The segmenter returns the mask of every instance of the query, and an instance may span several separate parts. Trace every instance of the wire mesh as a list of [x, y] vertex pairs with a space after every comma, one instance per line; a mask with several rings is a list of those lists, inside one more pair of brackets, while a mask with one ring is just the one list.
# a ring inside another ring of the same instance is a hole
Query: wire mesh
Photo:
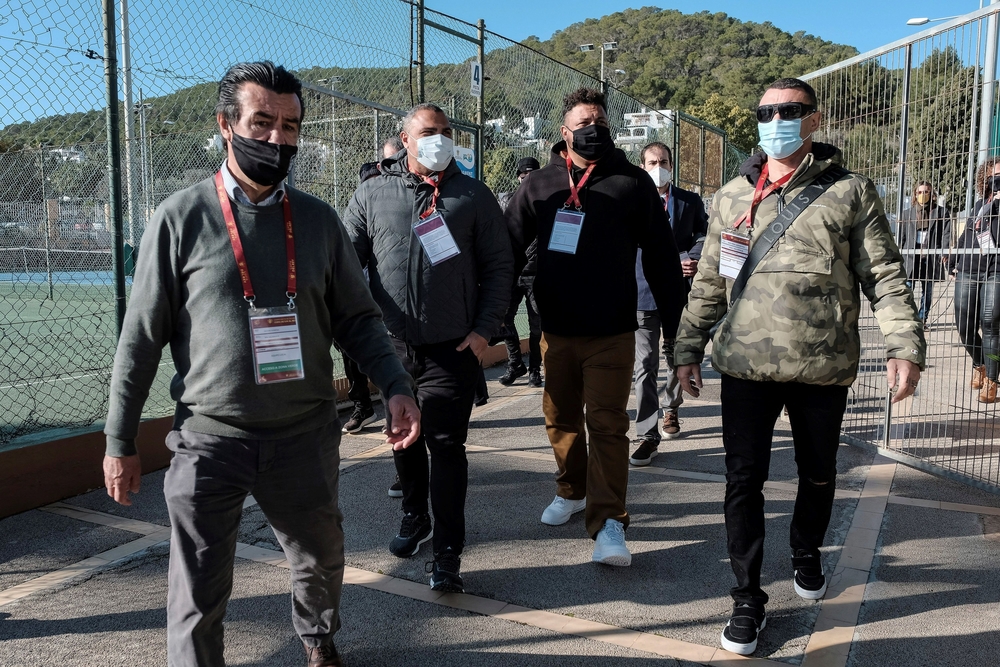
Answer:
[[[996, 379], [999, 322], [981, 297], [994, 298], [1000, 290], [994, 259], [980, 242], [958, 243], [974, 220], [974, 203], [985, 195], [982, 187], [976, 187], [976, 164], [997, 153], [996, 106], [987, 106], [987, 126], [978, 124], [987, 93], [988, 22], [1000, 9], [978, 11], [948, 27], [804, 77], [816, 88], [824, 118], [819, 139], [841, 147], [848, 167], [872, 179], [883, 198], [925, 326], [929, 357], [916, 396], [889, 409], [885, 376], [885, 345], [874, 316], [867, 310], [861, 322], [863, 348], [860, 375], [855, 383], [843, 429], [846, 436], [902, 454], [905, 460], [940, 473], [1000, 491], [1000, 446], [996, 423], [996, 404], [972, 386], [974, 366], [986, 365], [987, 379]], [[969, 262], [982, 258], [989, 269], [971, 270]], [[925, 206], [916, 199], [918, 188], [929, 196]], [[978, 152], [981, 139], [987, 151]]]
[[[482, 178], [497, 193], [514, 189], [516, 160], [529, 155], [547, 163], [551, 146], [560, 139], [563, 96], [582, 86], [598, 88], [601, 82], [495, 33], [486, 32], [482, 111], [471, 93], [471, 65], [479, 59], [478, 26], [427, 8], [420, 25], [416, 4], [407, 0], [360, 0], [332, 5], [314, 0], [235, 0], [227, 11], [193, 0], [120, 2], [117, 26], [120, 155], [108, 155], [101, 4], [72, 0], [60, 3], [26, 0], [0, 17], [0, 83], [0, 385], [0, 448], [20, 445], [22, 436], [62, 427], [90, 426], [104, 418], [116, 339], [112, 255], [114, 227], [108, 182], [109, 166], [120, 170], [125, 271], [130, 276], [143, 233], [158, 205], [173, 193], [211, 176], [225, 157], [214, 114], [218, 81], [232, 63], [267, 58], [296, 72], [304, 84], [305, 119], [291, 182], [343, 210], [356, 189], [362, 164], [380, 159], [385, 138], [399, 133], [402, 114], [419, 100], [419, 71], [423, 70], [424, 100], [440, 105], [456, 124], [456, 146], [482, 150]], [[637, 163], [639, 148], [656, 139], [674, 148], [681, 184], [708, 196], [731, 175], [732, 150], [715, 130], [687, 116], [682, 123], [698, 135], [690, 148], [686, 132], [675, 132], [676, 111], [654, 110], [609, 85], [608, 106], [617, 144]], [[168, 391], [172, 363], [166, 350], [143, 416], [165, 416], [174, 410]], [[524, 312], [517, 317], [518, 330], [528, 335]], [[339, 353], [334, 353], [337, 377], [344, 373]], [[416, 65], [418, 41], [423, 43], [423, 62]], [[126, 298], [131, 299], [131, 277], [126, 277]]]

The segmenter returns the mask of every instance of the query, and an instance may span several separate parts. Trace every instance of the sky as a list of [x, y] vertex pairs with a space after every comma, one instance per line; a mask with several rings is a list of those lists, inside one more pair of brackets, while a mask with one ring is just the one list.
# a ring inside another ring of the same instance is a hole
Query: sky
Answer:
[[511, 0], [471, 3], [467, 0], [426, 0], [427, 7], [473, 23], [480, 18], [485, 20], [487, 29], [516, 41], [534, 35], [544, 40], [557, 31], [575, 23], [632, 8], [651, 6], [677, 10], [687, 14], [701, 11], [722, 12], [741, 20], [762, 23], [768, 21], [788, 33], [802, 31], [832, 42], [854, 46], [862, 53], [911, 35], [932, 26], [917, 27], [907, 26], [906, 20], [916, 17], [936, 18], [971, 12], [979, 8], [979, 0], [841, 0], [822, 2], [742, 0], [683, 0], [666, 3], [620, 0]]

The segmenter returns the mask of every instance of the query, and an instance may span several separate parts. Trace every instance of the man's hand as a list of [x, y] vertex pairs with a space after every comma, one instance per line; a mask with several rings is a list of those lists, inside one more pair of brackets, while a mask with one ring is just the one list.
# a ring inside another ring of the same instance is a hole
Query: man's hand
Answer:
[[917, 387], [920, 377], [920, 370], [917, 364], [906, 360], [891, 358], [887, 360], [887, 378], [890, 391], [895, 391], [891, 403], [897, 403], [911, 396]]
[[686, 260], [681, 260], [682, 274], [685, 277], [692, 277], [696, 274], [697, 270], [698, 260], [692, 259], [684, 259]]
[[697, 398], [703, 385], [700, 367], [700, 364], [692, 363], [677, 366], [675, 370], [676, 376], [682, 389], [693, 397]]
[[460, 351], [470, 348], [480, 362], [484, 353], [488, 346], [488, 340], [474, 332], [470, 332], [462, 342], [456, 349]]
[[132, 503], [129, 497], [129, 493], [138, 493], [140, 489], [141, 477], [141, 464], [139, 455], [130, 455], [132, 456], [116, 457], [106, 456], [103, 463], [104, 476], [108, 495], [118, 503], [124, 506], [130, 506]]
[[393, 450], [399, 451], [407, 448], [414, 443], [419, 436], [421, 414], [413, 398], [403, 395], [394, 395], [388, 401], [388, 414], [386, 432], [386, 442], [392, 445]]

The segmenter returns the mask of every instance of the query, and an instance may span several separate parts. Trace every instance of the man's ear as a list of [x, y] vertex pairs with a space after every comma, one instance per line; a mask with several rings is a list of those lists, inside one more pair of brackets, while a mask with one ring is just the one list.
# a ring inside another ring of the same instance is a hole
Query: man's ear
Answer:
[[217, 122], [223, 139], [227, 142], [231, 139], [232, 129], [225, 115], [221, 112], [217, 114]]

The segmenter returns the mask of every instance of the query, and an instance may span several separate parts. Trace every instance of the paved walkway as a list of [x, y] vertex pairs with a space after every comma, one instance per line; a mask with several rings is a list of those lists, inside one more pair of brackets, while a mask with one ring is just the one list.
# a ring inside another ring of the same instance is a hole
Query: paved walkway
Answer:
[[[544, 434], [539, 389], [499, 387], [495, 368], [488, 373], [493, 399], [474, 413], [469, 442], [468, 546], [462, 562], [468, 594], [442, 595], [429, 590], [423, 562], [430, 559], [428, 546], [408, 561], [391, 557], [386, 548], [399, 523], [399, 501], [385, 496], [395, 470], [374, 424], [364, 435], [344, 437], [341, 484], [348, 566], [338, 645], [349, 666], [404, 665], [596, 665], [789, 664], [816, 667], [993, 664], [1000, 643], [1000, 497], [924, 474], [849, 445], [841, 447], [837, 498], [824, 552], [825, 567], [833, 575], [826, 601], [804, 602], [792, 591], [787, 535], [795, 489], [794, 463], [787, 423], [778, 422], [767, 501], [768, 530], [763, 580], [771, 599], [768, 622], [755, 657], [747, 662], [716, 647], [731, 607], [728, 591], [733, 579], [727, 559], [721, 510], [724, 486], [717, 378], [710, 375], [702, 398], [681, 407], [683, 438], [666, 444], [650, 467], [632, 470], [629, 489], [631, 568], [595, 566], [580, 513], [560, 528], [543, 526], [537, 518], [554, 493], [554, 462]], [[160, 472], [144, 476], [142, 491], [132, 509], [115, 506], [101, 490], [0, 521], [0, 666], [63, 665], [161, 665], [165, 663], [165, 611], [168, 524]], [[243, 515], [233, 597], [226, 625], [226, 657], [229, 665], [301, 665], [302, 649], [291, 628], [286, 564], [268, 524], [250, 499]]]

